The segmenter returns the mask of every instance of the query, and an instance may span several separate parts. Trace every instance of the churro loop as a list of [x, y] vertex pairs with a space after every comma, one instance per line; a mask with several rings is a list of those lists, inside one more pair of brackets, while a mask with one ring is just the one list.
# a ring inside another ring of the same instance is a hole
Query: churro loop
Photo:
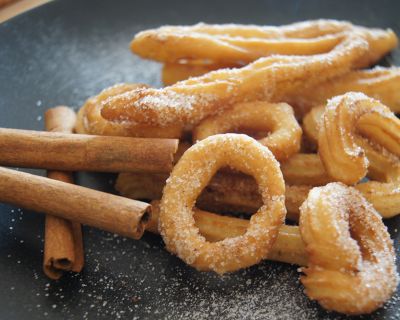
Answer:
[[158, 126], [165, 126], [178, 123], [196, 125], [203, 119], [229, 108], [236, 103], [247, 101], [262, 100], [278, 102], [292, 90], [316, 84], [347, 72], [355, 66], [356, 62], [368, 55], [369, 45], [364, 33], [358, 32], [352, 32], [345, 35], [341, 42], [328, 53], [310, 56], [272, 56], [260, 59], [244, 67], [236, 69], [223, 69], [211, 72], [199, 77], [189, 79], [161, 89], [154, 89], [148, 88], [135, 90], [109, 98], [104, 104], [101, 114], [105, 119], [119, 122], [130, 121], [137, 124], [146, 124]]
[[257, 101], [253, 102], [234, 104], [233, 108], [226, 111], [222, 114], [217, 115], [204, 119], [193, 131], [193, 141], [202, 140], [209, 136], [220, 133], [235, 132], [255, 133], [264, 132], [263, 137], [257, 140], [262, 144], [268, 147], [278, 161], [284, 160], [297, 153], [300, 149], [302, 131], [297, 121], [294, 116], [293, 110], [288, 104], [284, 103], [275, 104], [262, 101]]
[[313, 188], [310, 192], [307, 199], [301, 207], [300, 224], [300, 230], [308, 255], [308, 267], [301, 270], [306, 274], [300, 278], [306, 289], [306, 294], [312, 299], [316, 300], [326, 309], [353, 315], [372, 312], [388, 300], [395, 290], [398, 282], [393, 245], [388, 232], [379, 215], [372, 206], [357, 190], [339, 183], [331, 183], [325, 186]]
[[[369, 163], [367, 175], [370, 179], [386, 182], [400, 181], [400, 166], [397, 158], [393, 156], [389, 156], [388, 152], [381, 147], [379, 147], [376, 143], [372, 146], [370, 141], [360, 136], [356, 136], [356, 140], [365, 153]], [[312, 109], [303, 119], [303, 131], [308, 140], [313, 144], [318, 144], [318, 139], [319, 129], [322, 123], [325, 106], [320, 106]], [[358, 122], [357, 127], [358, 129]]]
[[[361, 93], [352, 92], [333, 98], [327, 104], [319, 130], [318, 147], [321, 160], [328, 174], [336, 180], [348, 184], [354, 184], [366, 176], [369, 163], [368, 154], [377, 163], [379, 155], [392, 164], [392, 169], [398, 171], [400, 164], [399, 158], [400, 154], [400, 120], [385, 106], [378, 101], [368, 97]], [[386, 168], [376, 168], [380, 170], [386, 170]]]
[[77, 121], [75, 129], [77, 133], [114, 136], [125, 136], [149, 138], [179, 138], [182, 133], [182, 126], [178, 125], [172, 125], [165, 127], [158, 127], [140, 124], [134, 125], [131, 123], [116, 123], [105, 120], [101, 115], [102, 103], [109, 98], [133, 90], [141, 88], [147, 88], [147, 86], [142, 84], [133, 84], [125, 83], [123, 84], [118, 84], [105, 89], [96, 96], [89, 98], [81, 108], [78, 113], [77, 117]]
[[259, 58], [275, 54], [290, 55], [310, 55], [328, 52], [341, 41], [344, 32], [349, 32], [356, 30], [366, 33], [371, 46], [371, 60], [375, 61], [396, 46], [397, 38], [393, 32], [376, 29], [368, 29], [352, 25], [351, 23], [339, 21], [322, 19], [318, 20], [301, 22], [279, 27], [229, 24], [221, 25], [210, 25], [202, 23], [191, 26], [164, 26], [160, 28], [141, 32], [136, 35], [131, 44], [132, 51], [142, 57], [163, 62], [176, 63], [181, 61], [202, 60], [206, 62], [232, 64], [239, 63], [249, 63]]
[[[256, 264], [267, 257], [285, 217], [285, 188], [283, 178], [277, 162], [270, 151], [255, 140], [245, 135], [233, 134], [214, 135], [199, 142], [186, 151], [173, 170], [164, 189], [161, 202], [160, 217], [160, 231], [168, 250], [177, 255], [188, 264], [199, 270], [206, 271], [211, 270], [220, 274], [230, 272]], [[218, 169], [224, 166], [230, 166], [254, 177], [258, 184], [263, 202], [262, 207], [251, 217], [248, 229], [244, 235], [212, 243], [208, 242], [200, 234], [193, 217], [193, 210], [196, 199]]]

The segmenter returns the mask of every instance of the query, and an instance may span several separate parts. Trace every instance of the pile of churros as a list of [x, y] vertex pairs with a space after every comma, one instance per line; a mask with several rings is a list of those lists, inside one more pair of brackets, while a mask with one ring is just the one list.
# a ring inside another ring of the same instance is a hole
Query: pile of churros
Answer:
[[[106, 156], [97, 154], [92, 162], [120, 173], [115, 186], [122, 196], [136, 200], [147, 200], [151, 205], [134, 202], [141, 214], [134, 217], [140, 225], [133, 237], [139, 238], [144, 230], [161, 234], [168, 251], [199, 271], [212, 271], [221, 274], [249, 267], [268, 259], [299, 265], [306, 295], [327, 309], [351, 315], [370, 313], [383, 305], [397, 289], [398, 281], [393, 243], [382, 219], [400, 214], [400, 120], [394, 115], [400, 111], [400, 67], [372, 67], [398, 45], [398, 40], [393, 31], [356, 26], [348, 22], [329, 20], [314, 20], [279, 27], [229, 24], [221, 25], [166, 26], [141, 32], [131, 41], [131, 50], [141, 57], [163, 63], [162, 76], [165, 87], [155, 88], [142, 84], [117, 84], [88, 99], [78, 113], [76, 130], [79, 134], [144, 138], [131, 154], [141, 154], [141, 160], [130, 166], [112, 162], [114, 156], [122, 155], [116, 148], [126, 140], [116, 140], [96, 149], [106, 150]], [[96, 226], [130, 236], [132, 232], [124, 221], [127, 230], [119, 230], [117, 217], [111, 226], [104, 222]], [[79, 170], [82, 166], [68, 167], [54, 164], [42, 164], [47, 169]], [[77, 221], [95, 225], [95, 217], [91, 216]], [[124, 208], [124, 217], [128, 215], [129, 202]], [[101, 197], [99, 208], [108, 199]], [[157, 151], [157, 143], [165, 147]]]
[[[120, 173], [115, 187], [121, 195], [135, 199], [152, 200], [152, 218], [146, 230], [161, 234], [167, 249], [189, 265], [201, 271], [231, 272], [254, 265], [267, 258], [300, 265], [306, 294], [327, 309], [348, 314], [370, 313], [384, 304], [396, 290], [398, 282], [393, 244], [382, 219], [400, 214], [400, 121], [394, 113], [400, 112], [400, 67], [371, 67], [397, 46], [398, 38], [391, 30], [373, 29], [333, 20], [317, 20], [296, 23], [280, 27], [230, 24], [220, 25], [167, 26], [141, 32], [131, 41], [131, 50], [142, 57], [163, 63], [162, 76], [165, 87], [158, 89], [139, 84], [118, 84], [89, 99], [79, 111], [77, 129], [78, 133], [156, 138], [176, 138], [180, 140], [172, 172], [151, 174], [139, 172]], [[285, 225], [285, 219], [297, 221], [298, 225]], [[239, 214], [248, 214], [249, 220], [233, 216]]]

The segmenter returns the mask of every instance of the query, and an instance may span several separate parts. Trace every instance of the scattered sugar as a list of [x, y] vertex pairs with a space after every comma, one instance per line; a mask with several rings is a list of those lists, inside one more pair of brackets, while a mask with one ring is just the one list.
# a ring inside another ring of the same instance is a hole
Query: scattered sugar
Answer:
[[[199, 272], [187, 266], [177, 258], [165, 251], [164, 245], [160, 238], [154, 235], [147, 234], [139, 241], [123, 238], [112, 234], [85, 227], [85, 255], [86, 260], [85, 271], [78, 275], [67, 274], [60, 282], [50, 282], [44, 277], [40, 266], [31, 271], [32, 279], [39, 275], [38, 283], [43, 283], [31, 292], [32, 302], [21, 307], [26, 309], [30, 308], [44, 310], [49, 307], [48, 316], [55, 314], [73, 318], [125, 318], [202, 319], [216, 318], [239, 319], [346, 319], [344, 316], [323, 311], [316, 302], [312, 302], [303, 292], [303, 286], [297, 281], [297, 267], [284, 264], [265, 261], [254, 267], [221, 277], [213, 274]], [[398, 314], [399, 295], [395, 295], [384, 307], [393, 314], [393, 320]], [[376, 315], [387, 313], [387, 310], [377, 310]], [[20, 285], [15, 285], [12, 292], [21, 290]]]
[[[103, 317], [116, 318], [126, 317], [135, 319], [158, 316], [167, 319], [194, 318], [198, 319], [215, 318], [237, 319], [242, 318], [283, 319], [316, 319], [322, 317], [330, 319], [344, 319], [340, 316], [324, 312], [304, 295], [296, 277], [295, 267], [266, 261], [257, 266], [233, 274], [220, 277], [211, 274], [199, 273], [184, 265], [176, 258], [164, 251], [163, 244], [155, 236], [147, 235], [140, 241], [129, 240], [90, 229], [85, 233], [87, 263], [85, 272], [79, 275], [66, 275], [62, 288], [57, 282], [47, 283], [45, 287], [50, 293], [43, 294], [36, 292], [35, 296], [46, 296], [42, 304], [36, 304], [37, 309], [51, 301], [58, 301], [52, 307], [62, 314], [74, 316], [74, 308], [83, 308], [90, 303], [91, 310], [86, 310], [82, 317], [86, 319]], [[396, 310], [400, 299], [396, 294], [385, 307]], [[136, 309], [140, 309], [145, 316], [138, 317]], [[72, 296], [63, 296], [62, 291], [72, 292]], [[266, 89], [264, 95], [270, 96], [271, 92]], [[229, 86], [227, 90], [235, 90], [236, 86]], [[30, 308], [28, 304], [20, 308]], [[126, 253], [120, 257], [121, 250]], [[49, 316], [48, 312], [44, 312], [44, 316]], [[42, 274], [39, 268], [36, 273]], [[100, 246], [102, 250], [96, 250]]]

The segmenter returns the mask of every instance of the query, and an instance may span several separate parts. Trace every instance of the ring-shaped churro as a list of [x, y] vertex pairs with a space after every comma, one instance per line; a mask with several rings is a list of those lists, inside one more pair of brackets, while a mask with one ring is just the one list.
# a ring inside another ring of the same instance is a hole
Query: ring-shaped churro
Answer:
[[111, 97], [137, 89], [143, 88], [147, 88], [147, 86], [142, 84], [134, 84], [124, 83], [122, 84], [118, 84], [105, 89], [96, 96], [89, 98], [81, 108], [78, 113], [77, 117], [77, 121], [75, 129], [77, 133], [86, 134], [117, 136], [125, 136], [149, 138], [179, 138], [182, 134], [182, 126], [178, 124], [164, 127], [157, 127], [144, 124], [120, 123], [111, 122], [103, 118], [101, 114], [102, 103], [106, 100]]
[[261, 101], [242, 103], [234, 105], [232, 109], [226, 110], [224, 113], [204, 119], [193, 131], [193, 141], [202, 140], [209, 136], [220, 133], [235, 132], [242, 132], [240, 131], [255, 133], [264, 132], [268, 135], [257, 140], [262, 144], [268, 147], [278, 161], [285, 160], [300, 150], [302, 131], [297, 121], [294, 116], [293, 110], [288, 104], [284, 103], [275, 104]]
[[300, 230], [308, 255], [308, 267], [301, 270], [306, 274], [300, 278], [306, 289], [306, 294], [312, 299], [316, 300], [326, 309], [348, 314], [359, 314], [372, 312], [388, 300], [395, 290], [398, 282], [393, 245], [388, 232], [379, 215], [368, 201], [357, 190], [339, 183], [331, 183], [325, 186], [313, 188], [310, 192], [307, 199], [301, 207], [300, 222]]
[[[373, 161], [379, 160], [377, 156], [382, 155], [384, 159], [393, 164], [394, 171], [400, 167], [399, 157], [400, 153], [400, 120], [385, 106], [378, 101], [368, 97], [361, 93], [350, 92], [344, 95], [336, 97], [330, 100], [325, 108], [324, 115], [319, 127], [318, 149], [321, 160], [328, 174], [336, 180], [350, 185], [356, 183], [366, 176], [369, 164], [368, 153], [373, 157], [374, 152], [378, 153]], [[380, 171], [386, 170], [375, 163], [374, 167]], [[363, 137], [362, 141], [359, 136]]]
[[[206, 271], [211, 270], [220, 274], [233, 271], [253, 265], [266, 258], [277, 236], [279, 228], [283, 223], [286, 212], [284, 200], [285, 188], [283, 178], [278, 163], [270, 151], [255, 140], [245, 135], [234, 134], [214, 135], [199, 142], [186, 151], [173, 170], [164, 189], [161, 202], [160, 217], [160, 231], [168, 250], [175, 254], [187, 263], [199, 270]], [[244, 235], [212, 243], [208, 242], [200, 234], [193, 217], [193, 209], [197, 198], [219, 168], [228, 166], [253, 176], [257, 182], [264, 205], [251, 217], [248, 229]]]

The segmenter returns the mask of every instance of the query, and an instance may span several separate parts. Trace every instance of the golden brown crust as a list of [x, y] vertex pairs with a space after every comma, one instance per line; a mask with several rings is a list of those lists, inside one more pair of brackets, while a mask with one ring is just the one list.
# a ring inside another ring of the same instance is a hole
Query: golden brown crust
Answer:
[[353, 315], [372, 312], [388, 300], [397, 287], [398, 279], [395, 262], [395, 255], [389, 233], [378, 214], [359, 192], [340, 183], [331, 183], [325, 186], [313, 188], [301, 208], [300, 223], [300, 229], [309, 259], [308, 267], [302, 270], [305, 275], [301, 277], [301, 281], [306, 288], [306, 293], [311, 299], [315, 299], [326, 309]]
[[302, 131], [297, 121], [294, 116], [293, 109], [287, 104], [283, 103], [275, 104], [262, 101], [251, 102], [236, 104], [230, 109], [221, 114], [212, 116], [203, 120], [193, 131], [193, 142], [201, 140], [209, 136], [220, 133], [248, 131], [256, 133], [263, 132], [262, 137], [258, 141], [269, 148], [278, 161], [286, 160], [291, 156], [299, 151], [300, 147]]
[[130, 121], [136, 123], [163, 126], [179, 123], [195, 125], [208, 116], [216, 114], [239, 102], [257, 100], [279, 101], [294, 90], [307, 86], [309, 87], [333, 77], [344, 74], [354, 68], [357, 62], [367, 55], [369, 47], [365, 34], [361, 32], [352, 32], [344, 35], [340, 43], [329, 52], [320, 55], [304, 56], [272, 56], [259, 59], [243, 68], [235, 69], [221, 69], [202, 76], [179, 82], [174, 85], [160, 89], [139, 89], [115, 96], [106, 101], [102, 110], [102, 116], [111, 121]]
[[353, 25], [347, 22], [319, 19], [321, 20], [306, 21], [278, 27], [230, 24], [220, 25], [211, 25], [202, 23], [191, 26], [164, 26], [160, 28], [141, 32], [136, 35], [131, 44], [131, 48], [133, 52], [145, 58], [163, 62], [176, 63], [182, 61], [201, 61], [212, 63], [233, 65], [239, 63], [249, 63], [259, 58], [276, 54], [289, 55], [312, 55], [326, 53], [341, 41], [343, 33], [355, 31], [365, 33], [371, 47], [368, 59], [359, 66], [364, 67], [370, 63], [376, 61], [386, 53], [395, 47], [397, 43], [397, 39], [394, 33], [390, 30], [369, 29]]
[[[372, 69], [351, 71], [341, 76], [336, 77], [309, 88], [303, 88], [282, 98], [282, 101], [286, 102], [294, 108], [297, 118], [301, 119], [306, 113], [320, 105], [325, 105], [327, 100], [335, 96], [344, 94], [350, 91], [361, 92], [380, 101], [391, 109], [394, 113], [400, 113], [400, 68], [396, 67], [385, 68], [380, 66]], [[196, 77], [215, 70], [223, 68], [223, 66], [213, 65], [192, 65], [187, 63], [185, 64], [165, 64], [163, 68], [163, 79], [164, 85], [171, 85], [179, 81], [185, 80], [191, 77]]]
[[137, 89], [142, 88], [147, 88], [147, 86], [142, 84], [129, 84], [118, 84], [105, 89], [96, 96], [89, 98], [81, 108], [78, 113], [76, 127], [75, 129], [77, 133], [98, 135], [121, 136], [125, 136], [149, 138], [180, 138], [182, 134], [182, 126], [178, 125], [173, 125], [165, 127], [157, 127], [153, 126], [128, 123], [116, 123], [105, 120], [101, 115], [102, 103], [111, 97]]
[[[323, 120], [319, 126], [318, 151], [324, 166], [329, 175], [336, 180], [350, 185], [356, 183], [367, 174], [368, 165], [376, 171], [370, 170], [374, 176], [378, 176], [382, 170], [390, 172], [387, 180], [392, 180], [399, 170], [400, 164], [399, 158], [400, 154], [400, 120], [385, 106], [378, 101], [368, 97], [361, 93], [350, 93], [335, 97], [329, 101], [323, 114]], [[381, 167], [382, 162], [390, 163], [390, 167]]]
[[[200, 270], [211, 270], [221, 274], [250, 266], [266, 258], [276, 238], [279, 228], [283, 223], [286, 212], [284, 204], [284, 195], [285, 189], [282, 175], [279, 169], [279, 165], [269, 150], [248, 136], [234, 134], [214, 135], [201, 141], [187, 150], [175, 167], [164, 189], [161, 202], [160, 219], [160, 231], [168, 250], [176, 254], [188, 264]], [[196, 199], [211, 178], [219, 168], [228, 165], [254, 177], [258, 184], [263, 202], [263, 206], [251, 217], [248, 229], [244, 235], [209, 244], [199, 233], [199, 229], [195, 227], [193, 216], [193, 209]]]
[[323, 115], [325, 110], [325, 104], [313, 108], [304, 116], [302, 124], [302, 128], [305, 135], [310, 142], [317, 146], [318, 144], [318, 140], [319, 130], [323, 119]]
[[372, 69], [352, 71], [342, 76], [336, 77], [310, 88], [296, 92], [291, 96], [286, 97], [284, 101], [292, 105], [298, 115], [302, 116], [310, 110], [320, 105], [325, 105], [327, 101], [335, 96], [344, 94], [351, 91], [357, 92], [361, 92], [380, 101], [389, 107], [394, 113], [400, 113], [400, 67], [394, 67], [387, 68], [381, 67], [376, 67]]

